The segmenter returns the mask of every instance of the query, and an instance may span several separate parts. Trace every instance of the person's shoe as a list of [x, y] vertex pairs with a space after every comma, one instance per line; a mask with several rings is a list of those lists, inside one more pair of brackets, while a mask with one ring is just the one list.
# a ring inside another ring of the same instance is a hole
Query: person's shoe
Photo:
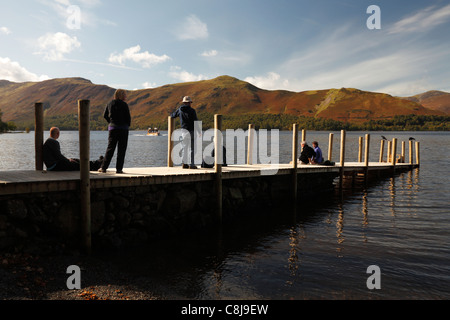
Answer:
[[121, 174], [125, 173], [121, 170], [117, 171], [116, 170], [116, 174]]
[[97, 171], [101, 173], [105, 173], [108, 172], [104, 169], [101, 168]]
[[189, 165], [189, 169], [197, 169], [197, 166], [193, 165]]
[[183, 164], [182, 167], [183, 169], [187, 169], [190, 167], [186, 164]]

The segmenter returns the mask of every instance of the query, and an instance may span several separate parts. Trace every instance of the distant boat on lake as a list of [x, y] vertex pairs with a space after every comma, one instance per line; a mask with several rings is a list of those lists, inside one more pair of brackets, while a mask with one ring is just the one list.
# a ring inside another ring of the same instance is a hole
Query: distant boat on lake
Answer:
[[149, 128], [147, 132], [147, 136], [159, 136], [161, 135], [158, 128]]

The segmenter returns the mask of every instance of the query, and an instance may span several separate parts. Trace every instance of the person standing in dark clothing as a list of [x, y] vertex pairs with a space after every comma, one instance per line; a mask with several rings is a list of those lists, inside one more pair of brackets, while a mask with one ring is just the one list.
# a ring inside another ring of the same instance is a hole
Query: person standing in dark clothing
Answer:
[[[191, 106], [192, 100], [189, 96], [183, 97], [182, 105], [175, 111], [171, 114], [171, 118], [180, 118], [181, 128], [185, 130], [182, 136], [183, 156], [183, 169], [197, 169], [194, 159], [195, 149], [194, 151], [195, 141], [195, 121], [199, 121], [195, 110]], [[190, 159], [187, 158], [190, 154]]]
[[312, 160], [312, 159], [316, 154], [313, 148], [309, 147], [305, 141], [304, 140], [301, 144], [302, 148], [301, 154], [299, 160], [300, 160], [302, 164], [309, 164]]
[[114, 98], [106, 107], [104, 113], [104, 117], [108, 124], [108, 129], [109, 133], [108, 140], [108, 145], [104, 160], [99, 172], [106, 173], [116, 149], [116, 146], [118, 148], [116, 165], [116, 173], [123, 173], [124, 162], [128, 143], [129, 129], [131, 125], [131, 117], [128, 104], [125, 102], [127, 97], [126, 91], [122, 89], [118, 89], [114, 94]]

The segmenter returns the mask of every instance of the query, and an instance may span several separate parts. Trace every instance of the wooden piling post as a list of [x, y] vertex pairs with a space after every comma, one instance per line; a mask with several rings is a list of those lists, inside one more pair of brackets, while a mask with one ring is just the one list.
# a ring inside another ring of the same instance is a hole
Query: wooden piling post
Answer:
[[363, 153], [362, 148], [363, 150], [363, 137], [359, 137], [359, 146], [358, 161], [359, 162], [361, 163], [362, 161], [362, 157]]
[[402, 141], [402, 145], [401, 158], [401, 163], [405, 163], [406, 147], [406, 142], [404, 141]]
[[369, 165], [369, 161], [370, 145], [370, 134], [366, 134], [365, 139], [365, 166], [367, 169]]
[[380, 154], [379, 161], [381, 163], [383, 162], [384, 154], [385, 140], [381, 140], [380, 150]]
[[91, 209], [90, 186], [90, 100], [79, 100], [78, 103], [79, 131], [80, 164], [81, 207], [82, 221], [82, 239], [84, 247], [89, 255], [91, 252]]
[[302, 141], [301, 139], [302, 143], [304, 141], [306, 141], [306, 130], [304, 129], [302, 129]]
[[370, 145], [370, 134], [366, 134], [365, 137], [365, 164], [364, 177], [366, 183], [368, 181], [369, 163]]
[[43, 103], [35, 103], [35, 171], [43, 171], [43, 153], [44, 133], [44, 120]]
[[329, 138], [328, 156], [328, 159], [331, 163], [332, 159], [333, 151], [333, 146], [334, 134], [332, 133], [330, 133]]
[[346, 136], [346, 132], [345, 130], [341, 130], [341, 136], [340, 155], [340, 189], [342, 189], [343, 185], [344, 172], [345, 158], [345, 148]]
[[396, 163], [396, 161], [397, 138], [394, 138], [392, 144], [392, 154], [391, 163], [394, 167]]
[[392, 141], [388, 141], [387, 154], [387, 163], [391, 163], [392, 159], [391, 161], [392, 151]]
[[298, 125], [294, 123], [293, 128], [293, 136], [292, 153], [293, 173], [293, 193], [294, 203], [298, 202], [297, 201], [298, 195], [298, 177], [297, 173], [298, 165], [297, 158], [298, 160]]
[[249, 124], [248, 133], [248, 142], [247, 163], [248, 165], [252, 165], [253, 163], [253, 155], [254, 143], [255, 127], [253, 124]]
[[173, 151], [173, 143], [172, 138], [175, 125], [175, 119], [169, 116], [168, 119], [168, 167], [173, 167], [172, 153]]
[[420, 142], [416, 141], [416, 163], [419, 167], [420, 165]]
[[412, 165], [413, 165], [413, 141], [410, 140], [409, 143], [409, 164]]
[[222, 175], [223, 153], [223, 137], [221, 132], [222, 130], [222, 115], [216, 114], [215, 117], [215, 136], [214, 140], [215, 144], [215, 176], [216, 198], [217, 212], [219, 221], [222, 221], [223, 210], [223, 206], [222, 204], [223, 200], [222, 181]]

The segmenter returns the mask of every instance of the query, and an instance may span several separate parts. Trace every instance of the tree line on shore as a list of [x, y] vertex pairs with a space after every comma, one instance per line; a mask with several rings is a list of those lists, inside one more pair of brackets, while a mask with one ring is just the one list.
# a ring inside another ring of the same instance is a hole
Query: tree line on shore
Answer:
[[[284, 131], [292, 130], [292, 126], [295, 122], [300, 128], [315, 131], [337, 131], [341, 130], [354, 131], [450, 131], [450, 116], [424, 115], [399, 115], [389, 119], [377, 120], [372, 120], [359, 123], [344, 122], [331, 119], [300, 116], [281, 114], [250, 114], [246, 115], [232, 115], [223, 117], [223, 129], [248, 129], [249, 124], [254, 124], [256, 130], [263, 129], [278, 129]], [[45, 122], [45, 128], [56, 126], [63, 130], [78, 130], [78, 115], [61, 115], [57, 116], [46, 117]], [[1, 111], [0, 114], [0, 132], [4, 132], [18, 130], [30, 130], [34, 129], [34, 122], [15, 123], [11, 122], [5, 123], [1, 121]], [[107, 129], [104, 119], [99, 114], [93, 114], [90, 120], [91, 130], [96, 131], [102, 131]], [[214, 115], [207, 113], [199, 113], [199, 118], [202, 122], [202, 128], [206, 130], [214, 127]], [[144, 128], [135, 126], [130, 129], [134, 130], [145, 130], [149, 127], [167, 131], [168, 125], [167, 121], [154, 121]], [[179, 120], [177, 120], [175, 125], [179, 126]]]
[[10, 122], [6, 123], [2, 121], [2, 113], [0, 109], [0, 133], [10, 132], [11, 131], [15, 131], [17, 129], [16, 125], [12, 122]]

